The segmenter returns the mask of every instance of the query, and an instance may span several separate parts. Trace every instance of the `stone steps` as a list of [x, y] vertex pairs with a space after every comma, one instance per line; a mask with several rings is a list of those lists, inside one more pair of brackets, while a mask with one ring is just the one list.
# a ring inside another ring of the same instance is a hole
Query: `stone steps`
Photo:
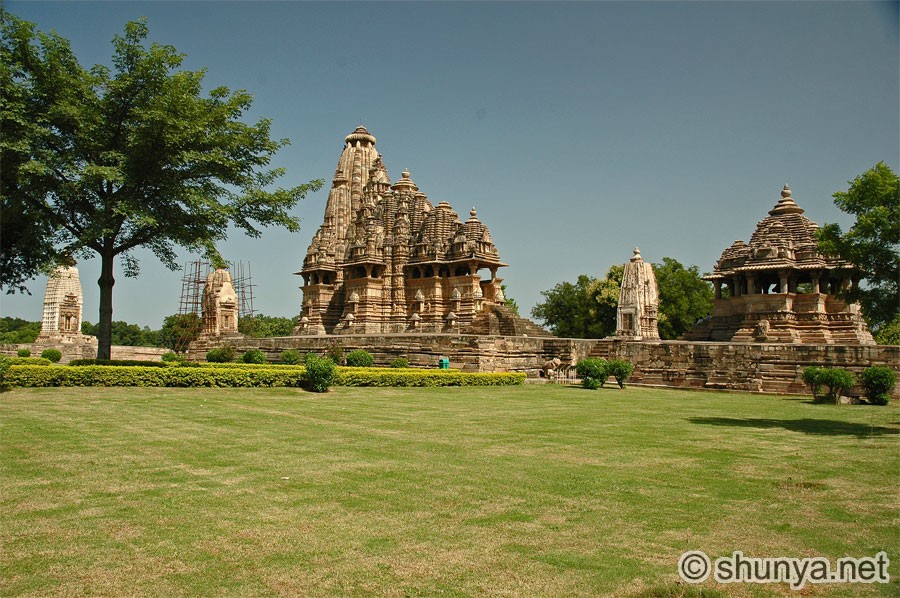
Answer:
[[514, 313], [510, 308], [505, 305], [494, 304], [486, 307], [463, 332], [466, 334], [508, 336], [550, 337], [552, 334], [531, 321]]

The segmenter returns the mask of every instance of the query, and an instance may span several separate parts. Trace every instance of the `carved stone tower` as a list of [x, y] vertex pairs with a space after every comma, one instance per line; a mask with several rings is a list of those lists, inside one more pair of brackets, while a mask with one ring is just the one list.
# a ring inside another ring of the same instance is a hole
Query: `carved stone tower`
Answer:
[[238, 300], [229, 271], [223, 268], [218, 268], [209, 274], [204, 287], [202, 299], [203, 335], [216, 336], [238, 334]]
[[82, 342], [89, 342], [94, 338], [82, 335], [81, 331], [83, 296], [78, 269], [73, 266], [57, 266], [48, 279], [47, 287], [45, 292], [41, 330], [38, 339], [40, 341], [50, 340], [69, 343]]
[[617, 327], [616, 336], [636, 340], [659, 340], [659, 336], [657, 323], [659, 303], [657, 285], [651, 263], [643, 261], [639, 249], [635, 246], [632, 258], [624, 266], [617, 313]]

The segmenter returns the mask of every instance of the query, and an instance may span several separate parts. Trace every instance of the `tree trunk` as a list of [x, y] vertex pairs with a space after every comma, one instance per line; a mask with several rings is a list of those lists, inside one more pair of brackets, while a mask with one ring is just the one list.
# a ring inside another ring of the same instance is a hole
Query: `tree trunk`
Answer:
[[104, 251], [101, 255], [101, 275], [97, 282], [100, 288], [99, 315], [98, 348], [97, 359], [111, 359], [111, 328], [113, 311], [112, 300], [114, 283], [113, 268], [115, 255], [110, 251]]

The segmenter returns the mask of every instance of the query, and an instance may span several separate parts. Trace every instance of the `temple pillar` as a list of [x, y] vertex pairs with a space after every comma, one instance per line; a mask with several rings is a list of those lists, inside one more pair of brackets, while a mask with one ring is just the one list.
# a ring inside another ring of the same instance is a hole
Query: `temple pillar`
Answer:
[[812, 293], [821, 293], [820, 283], [821, 273], [817, 271], [811, 271], [810, 274], [812, 286]]
[[748, 274], [746, 276], [747, 294], [753, 295], [758, 293], [756, 282], [756, 276]]
[[789, 287], [789, 272], [784, 270], [779, 271], [779, 292], [782, 294], [786, 294], [790, 292]]

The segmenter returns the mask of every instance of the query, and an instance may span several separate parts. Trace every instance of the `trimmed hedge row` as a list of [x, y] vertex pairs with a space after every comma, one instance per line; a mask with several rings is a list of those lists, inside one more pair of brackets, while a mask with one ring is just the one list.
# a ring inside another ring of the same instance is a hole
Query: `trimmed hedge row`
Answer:
[[421, 369], [375, 368], [362, 368], [340, 367], [336, 371], [335, 385], [358, 387], [366, 386], [377, 387], [432, 387], [455, 386], [499, 386], [522, 385], [526, 378], [526, 373], [466, 373], [458, 371]]
[[[244, 364], [216, 364], [216, 367], [90, 366], [44, 366], [18, 365], [9, 367], [4, 377], [7, 386], [18, 387], [105, 386], [177, 387], [297, 387], [306, 385], [306, 368], [302, 366], [264, 366]], [[424, 387], [451, 386], [499, 386], [524, 384], [525, 373], [465, 373], [457, 371], [439, 370], [376, 368], [355, 368], [337, 367], [334, 384], [341, 386]]]
[[70, 361], [68, 366], [112, 366], [119, 367], [128, 366], [151, 367], [170, 367], [178, 364], [177, 362], [169, 361], [127, 360], [115, 360], [95, 359], [91, 358], [89, 359], [79, 359]]
[[118, 366], [11, 366], [7, 371], [5, 377], [6, 384], [13, 387], [101, 386], [182, 387], [252, 387], [299, 386], [303, 383], [304, 368], [257, 368], [253, 369], [225, 368], [212, 369], [184, 367]]

